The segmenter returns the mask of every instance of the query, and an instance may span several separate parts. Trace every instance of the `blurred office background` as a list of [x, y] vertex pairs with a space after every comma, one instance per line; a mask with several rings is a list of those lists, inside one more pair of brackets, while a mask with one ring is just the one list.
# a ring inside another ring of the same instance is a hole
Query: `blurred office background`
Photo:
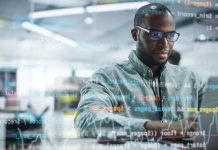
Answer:
[[159, 2], [167, 5], [173, 12], [175, 16], [177, 24], [177, 30], [181, 35], [179, 40], [174, 44], [174, 49], [181, 53], [181, 60], [180, 65], [185, 66], [197, 72], [204, 81], [207, 81], [208, 76], [218, 76], [218, 67], [217, 63], [218, 55], [218, 2], [214, 0], [152, 0], [148, 1], [132, 0], [0, 0], [0, 60], [1, 116], [5, 119], [9, 113], [11, 118], [16, 118], [18, 113], [23, 113], [18, 117], [30, 119], [24, 112], [31, 112], [39, 116], [45, 109], [46, 113], [42, 115], [43, 126], [66, 122], [66, 125], [59, 135], [69, 137], [77, 137], [77, 133], [73, 129], [73, 123], [72, 119], [75, 114], [75, 109], [79, 99], [79, 91], [81, 87], [94, 71], [111, 63], [126, 60], [130, 51], [135, 49], [135, 44], [131, 37], [130, 31], [133, 26], [133, 19], [137, 8], [150, 2]]

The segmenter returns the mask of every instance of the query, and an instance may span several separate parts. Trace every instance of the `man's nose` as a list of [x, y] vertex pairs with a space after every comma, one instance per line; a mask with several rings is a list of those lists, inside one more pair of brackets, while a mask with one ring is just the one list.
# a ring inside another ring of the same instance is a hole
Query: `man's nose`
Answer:
[[161, 46], [165, 48], [169, 47], [168, 46], [168, 42], [166, 36], [165, 36], [159, 41]]

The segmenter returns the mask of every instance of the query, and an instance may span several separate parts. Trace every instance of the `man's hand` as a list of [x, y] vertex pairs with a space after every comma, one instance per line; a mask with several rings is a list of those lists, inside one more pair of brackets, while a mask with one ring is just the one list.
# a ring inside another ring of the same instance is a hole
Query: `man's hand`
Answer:
[[194, 117], [187, 117], [187, 118], [180, 120], [176, 122], [168, 123], [164, 123], [157, 121], [151, 121], [146, 123], [144, 127], [145, 127], [146, 130], [155, 130], [160, 133], [163, 130], [169, 130], [169, 131], [173, 130], [175, 131], [177, 135], [183, 135], [186, 133], [184, 132], [191, 131], [196, 131], [197, 125], [197, 119]]
[[183, 135], [185, 132], [190, 131], [196, 131], [197, 125], [197, 119], [194, 117], [190, 117], [183, 119], [176, 122], [171, 122], [173, 123], [169, 124], [168, 130], [175, 130], [178, 135]]

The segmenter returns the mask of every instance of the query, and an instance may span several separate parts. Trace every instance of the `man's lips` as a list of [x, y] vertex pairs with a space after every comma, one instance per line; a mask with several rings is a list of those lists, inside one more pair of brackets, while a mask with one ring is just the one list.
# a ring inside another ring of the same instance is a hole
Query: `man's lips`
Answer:
[[156, 51], [152, 53], [157, 56], [158, 56], [159, 59], [166, 59], [168, 54], [168, 52], [164, 51]]
[[168, 52], [166, 51], [155, 51], [152, 53], [157, 54], [168, 54]]

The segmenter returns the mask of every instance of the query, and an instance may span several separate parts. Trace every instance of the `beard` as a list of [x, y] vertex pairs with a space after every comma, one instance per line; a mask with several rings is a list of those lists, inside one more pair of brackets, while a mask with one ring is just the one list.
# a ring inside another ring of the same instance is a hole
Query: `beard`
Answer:
[[[137, 47], [136, 51], [138, 52], [136, 52], [138, 57], [145, 65], [149, 66], [153, 66], [153, 65], [162, 67], [163, 66], [166, 64], [170, 55], [172, 50], [169, 51], [166, 60], [162, 61], [164, 60], [157, 60], [159, 59], [151, 52], [153, 51], [149, 51], [147, 46], [146, 44], [142, 44], [144, 43], [140, 41], [137, 43]], [[159, 50], [154, 50], [157, 51]], [[154, 58], [156, 57], [156, 59]]]
[[144, 48], [143, 50], [138, 50], [137, 55], [140, 60], [146, 65], [149, 66], [149, 67], [154, 65], [162, 67], [163, 66], [167, 63], [169, 56], [168, 56], [166, 60], [162, 62], [156, 61], [151, 54], [145, 52]]
[[148, 56], [149, 59], [150, 57], [150, 61], [149, 61], [151, 65], [163, 66], [167, 63], [168, 59], [168, 56], [167, 59], [165, 61], [161, 62], [156, 61], [152, 56]]

